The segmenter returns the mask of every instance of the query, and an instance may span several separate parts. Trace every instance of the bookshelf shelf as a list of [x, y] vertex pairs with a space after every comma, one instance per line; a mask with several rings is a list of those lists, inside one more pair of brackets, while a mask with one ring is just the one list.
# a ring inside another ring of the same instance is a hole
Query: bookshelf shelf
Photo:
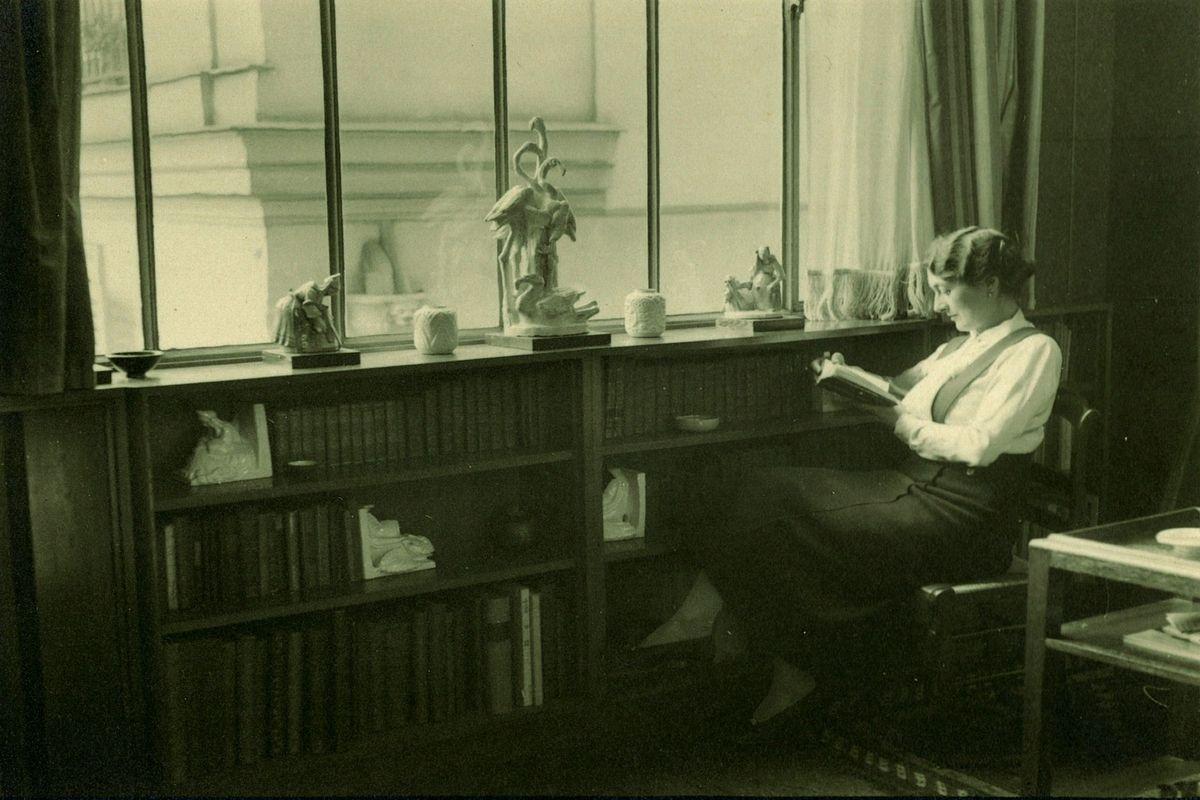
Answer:
[[426, 479], [492, 472], [569, 462], [578, 456], [575, 450], [558, 450], [547, 452], [514, 453], [497, 456], [446, 457], [411, 463], [401, 468], [384, 471], [322, 472], [310, 479], [289, 477], [285, 474], [273, 478], [194, 487], [178, 483], [163, 482], [157, 489], [155, 509], [160, 512], [173, 512], [221, 505], [344, 491]]
[[872, 422], [875, 418], [866, 413], [849, 411], [836, 411], [825, 413], [813, 413], [793, 422], [767, 424], [752, 428], [730, 428], [701, 433], [671, 433], [612, 441], [602, 446], [602, 453], [606, 455], [627, 454], [652, 450], [656, 451], [716, 444], [767, 439], [808, 432], [860, 426]]
[[573, 558], [527, 561], [526, 562], [486, 568], [470, 565], [455, 569], [440, 568], [412, 573], [387, 576], [357, 583], [350, 587], [308, 593], [299, 598], [288, 597], [243, 608], [221, 611], [212, 609], [169, 616], [159, 628], [162, 637], [174, 636], [270, 620], [275, 620], [343, 608], [360, 606], [495, 583], [517, 580], [570, 570], [577, 565]]
[[641, 538], [626, 540], [605, 542], [603, 548], [604, 560], [609, 563], [668, 555], [678, 551], [674, 544], [651, 541]]

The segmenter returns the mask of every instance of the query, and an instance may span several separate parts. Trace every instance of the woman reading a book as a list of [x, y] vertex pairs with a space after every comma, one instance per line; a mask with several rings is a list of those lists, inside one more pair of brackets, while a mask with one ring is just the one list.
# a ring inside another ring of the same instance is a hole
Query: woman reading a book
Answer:
[[[890, 381], [893, 393], [904, 398], [893, 404], [861, 404], [907, 446], [907, 456], [899, 465], [866, 471], [782, 467], [755, 472], [742, 482], [716, 522], [697, 524], [691, 547], [703, 570], [679, 610], [642, 643], [645, 647], [713, 635], [717, 659], [727, 654], [732, 620], [752, 653], [771, 661], [771, 687], [752, 714], [752, 725], [797, 716], [816, 686], [828, 686], [854, 667], [862, 668], [886, 646], [889, 611], [921, 584], [981, 579], [1006, 570], [1019, 529], [1010, 513], [1032, 453], [1038, 446], [1057, 391], [1062, 356], [1056, 343], [1027, 322], [1017, 300], [1033, 270], [1009, 238], [993, 230], [969, 227], [935, 239], [926, 266], [926, 278], [935, 297], [934, 310], [948, 316], [962, 334]], [[820, 373], [826, 359], [818, 359], [813, 368]]]

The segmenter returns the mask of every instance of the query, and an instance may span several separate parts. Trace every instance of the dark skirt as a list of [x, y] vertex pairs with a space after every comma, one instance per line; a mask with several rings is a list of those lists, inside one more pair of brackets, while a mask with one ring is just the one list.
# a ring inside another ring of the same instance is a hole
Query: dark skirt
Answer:
[[1010, 562], [1018, 525], [1011, 514], [1029, 460], [1028, 456], [1004, 456], [987, 468], [975, 468], [912, 457], [893, 470], [850, 471], [814, 468], [773, 468], [750, 473], [716, 523], [695, 527], [690, 547], [742, 629], [753, 652], [782, 656], [818, 673], [840, 670], [849, 660], [873, 658], [884, 648], [913, 635], [901, 613], [913, 591], [924, 584], [985, 578], [1003, 572]]

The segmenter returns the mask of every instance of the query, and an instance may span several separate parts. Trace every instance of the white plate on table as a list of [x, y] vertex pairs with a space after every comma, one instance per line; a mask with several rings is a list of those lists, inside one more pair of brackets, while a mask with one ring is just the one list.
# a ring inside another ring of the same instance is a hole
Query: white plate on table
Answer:
[[1166, 529], [1158, 532], [1155, 537], [1157, 542], [1173, 547], [1178, 555], [1193, 556], [1200, 556], [1200, 527], [1179, 527]]

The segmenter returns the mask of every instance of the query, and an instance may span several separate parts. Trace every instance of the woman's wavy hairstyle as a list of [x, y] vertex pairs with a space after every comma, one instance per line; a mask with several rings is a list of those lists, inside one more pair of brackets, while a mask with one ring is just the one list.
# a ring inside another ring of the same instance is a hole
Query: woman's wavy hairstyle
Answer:
[[993, 277], [998, 278], [999, 292], [1021, 302], [1029, 279], [1034, 273], [1034, 265], [1023, 258], [1019, 247], [1011, 238], [996, 230], [971, 226], [937, 237], [932, 244], [926, 264], [928, 272], [945, 280], [977, 285]]

